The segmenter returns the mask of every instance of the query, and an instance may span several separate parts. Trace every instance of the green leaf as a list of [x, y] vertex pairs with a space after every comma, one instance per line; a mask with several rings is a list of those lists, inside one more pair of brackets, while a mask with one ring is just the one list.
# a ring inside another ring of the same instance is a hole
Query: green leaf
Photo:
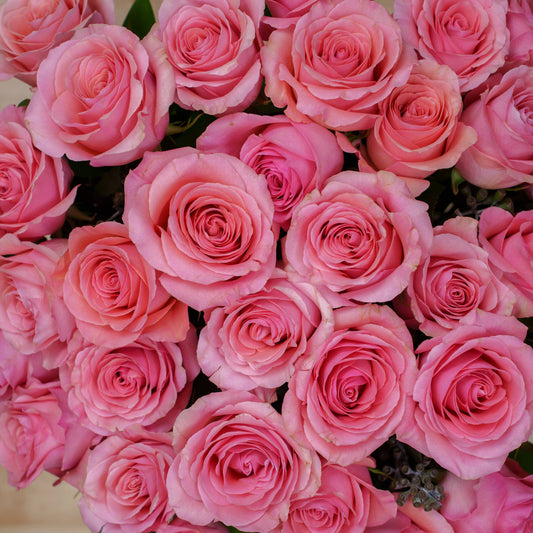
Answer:
[[23, 100], [16, 106], [19, 107], [27, 107], [29, 105], [30, 101], [31, 100], [27, 98]]
[[454, 195], [457, 195], [459, 190], [459, 186], [462, 182], [466, 181], [464, 179], [456, 168], [455, 167], [452, 169], [451, 176], [451, 184]]
[[510, 457], [516, 460], [524, 470], [530, 474], [533, 474], [533, 444], [529, 442], [525, 442], [516, 450], [510, 454]]
[[155, 16], [151, 5], [150, 0], [135, 0], [124, 20], [123, 26], [127, 28], [137, 35], [141, 39], [146, 36], [155, 22]]

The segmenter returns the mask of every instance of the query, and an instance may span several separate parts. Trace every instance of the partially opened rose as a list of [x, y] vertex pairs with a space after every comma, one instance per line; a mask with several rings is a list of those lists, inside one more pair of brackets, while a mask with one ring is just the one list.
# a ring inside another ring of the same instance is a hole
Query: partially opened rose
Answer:
[[91, 531], [105, 531], [111, 533], [148, 533], [160, 530], [172, 517], [172, 510], [168, 507], [167, 492], [165, 486], [165, 479], [174, 455], [169, 434], [161, 432], [149, 432], [139, 429], [111, 436], [89, 451], [82, 471], [79, 475], [81, 479], [80, 489], [82, 494], [79, 505], [82, 518]]
[[67, 244], [64, 239], [54, 239], [37, 244], [19, 240], [16, 236], [7, 234], [0, 239], [0, 327], [3, 336], [17, 351], [28, 354], [44, 351], [58, 355], [65, 351], [66, 343], [72, 334], [74, 327], [74, 322], [62, 300], [59, 292], [54, 289], [52, 281], [54, 273]]
[[283, 115], [265, 116], [246, 113], [237, 113], [220, 118], [209, 125], [205, 131], [197, 140], [196, 148], [208, 152], [222, 152], [238, 157], [266, 179], [275, 208], [274, 221], [280, 224], [283, 229], [288, 229], [293, 211], [300, 201], [314, 188], [321, 188], [327, 178], [341, 171], [344, 161], [343, 153], [333, 133], [321, 126], [311, 123], [305, 124], [294, 122]]
[[476, 479], [500, 470], [509, 453], [530, 437], [533, 426], [533, 381], [533, 349], [523, 341], [528, 329], [513, 317], [483, 314], [476, 324], [462, 325], [443, 336], [424, 341], [419, 347], [419, 369], [412, 396], [408, 401], [404, 419], [396, 431], [397, 438], [435, 460], [444, 468], [464, 479]]
[[372, 461], [366, 461], [370, 464], [354, 464], [344, 467], [330, 463], [323, 463], [320, 488], [314, 496], [307, 498], [294, 499], [291, 503], [289, 517], [282, 527], [282, 533], [321, 533], [325, 531], [329, 533], [369, 533], [383, 531], [382, 527], [386, 527], [386, 523], [396, 515], [397, 507], [394, 497], [390, 492], [378, 489], [373, 486], [367, 466], [373, 465]]
[[533, 183], [533, 124], [531, 117], [533, 110], [533, 67], [522, 65], [510, 70], [503, 74], [499, 73], [492, 76], [478, 91], [474, 91], [465, 101], [465, 108], [460, 119], [466, 124], [474, 128], [479, 136], [477, 142], [463, 153], [457, 165], [457, 169], [466, 180], [482, 188], [494, 189], [510, 187], [525, 183]]
[[283, 255], [287, 269], [316, 285], [335, 308], [350, 301], [371, 302], [385, 302], [400, 294], [407, 285], [413, 271], [427, 252], [432, 238], [431, 222], [427, 213], [427, 204], [413, 199], [401, 179], [388, 172], [370, 173], [344, 171], [330, 178], [322, 190], [315, 189], [300, 203], [295, 212], [283, 246]]
[[519, 317], [526, 317], [533, 316], [533, 268], [532, 264], [533, 252], [533, 210], [519, 212], [514, 215], [503, 209], [496, 207], [490, 207], [481, 214], [479, 225], [479, 238], [481, 246], [486, 250], [493, 269], [501, 280], [508, 285], [510, 289], [516, 296], [516, 303], [512, 313]]
[[155, 149], [165, 134], [168, 123], [168, 110], [173, 98], [172, 72], [161, 45], [148, 36], [142, 41], [133, 33], [124, 27], [102, 24], [95, 24], [80, 30], [68, 41], [54, 48], [43, 62], [37, 77], [37, 89], [28, 106], [26, 121], [36, 146], [44, 152], [54, 157], [66, 156], [73, 161], [90, 161], [92, 166], [122, 165], [140, 158], [146, 150]]
[[403, 178], [415, 178], [408, 181], [416, 193], [430, 184], [415, 180], [427, 177], [437, 170], [454, 166], [464, 150], [473, 144], [477, 137], [473, 128], [465, 126], [459, 119], [462, 109], [462, 103], [457, 76], [449, 67], [441, 65], [432, 60], [423, 60], [414, 64], [409, 80], [405, 85], [394, 89], [386, 99], [379, 103], [380, 113], [376, 123], [366, 139], [366, 151], [367, 161], [371, 167], [392, 172]]
[[394, 88], [403, 85], [408, 78], [414, 56], [411, 50], [403, 46], [399, 27], [383, 5], [370, 0], [337, 0], [330, 2], [315, 2], [307, 13], [299, 18], [294, 28], [279, 29], [272, 33], [260, 52], [265, 80], [265, 91], [276, 107], [284, 108], [288, 117], [297, 122], [314, 121], [331, 129], [341, 131], [364, 130], [372, 127], [379, 115], [377, 104], [389, 95]]
[[173, 73], [175, 88], [175, 100], [183, 109], [202, 110], [209, 115], [217, 115], [246, 109], [258, 95], [262, 81], [259, 51], [262, 42], [259, 36], [259, 23], [265, 9], [264, 0], [164, 0], [158, 12], [159, 25], [153, 26], [153, 34], [163, 42]]
[[40, 64], [52, 48], [69, 39], [77, 29], [96, 23], [114, 24], [115, 20], [113, 1], [109, 0], [46, 0], [37, 2], [29, 0], [6, 0], [0, 8], [0, 79], [6, 79], [13, 76], [33, 86], [36, 84], [36, 73]]
[[185, 408], [190, 398], [193, 380], [199, 372], [196, 356], [196, 333], [191, 331], [186, 340], [178, 344], [167, 342], [157, 342], [142, 336], [136, 342], [112, 349], [89, 344], [76, 335], [69, 344], [70, 356], [60, 369], [61, 384], [68, 396], [68, 404], [77, 417], [78, 423], [101, 435], [107, 435], [138, 425], [156, 431], [167, 431], [171, 428], [178, 413]]
[[309, 283], [291, 281], [283, 271], [277, 269], [262, 290], [238, 299], [231, 306], [215, 308], [206, 312], [206, 325], [200, 333], [198, 349], [198, 360], [203, 372], [218, 386], [223, 389], [253, 390], [257, 387], [276, 388], [287, 382], [294, 371], [295, 362], [306, 353], [311, 338], [325, 338], [332, 327], [332, 309]]
[[224, 154], [204, 154], [194, 149], [187, 147], [179, 149], [155, 153], [147, 152], [139, 166], [130, 172], [125, 181], [125, 206], [124, 217], [131, 239], [147, 262], [161, 272], [161, 282], [170, 294], [194, 308], [200, 310], [228, 304], [235, 298], [261, 289], [275, 269], [277, 226], [273, 224], [273, 204], [264, 179], [235, 157]]
[[412, 391], [416, 368], [416, 362], [410, 334], [405, 324], [389, 307], [367, 304], [337, 309], [334, 314], [334, 331], [325, 339], [310, 347], [308, 357], [299, 359], [283, 400], [282, 415], [289, 432], [302, 444], [316, 451], [328, 461], [343, 465], [361, 461], [373, 452], [391, 436], [402, 419], [407, 400]]
[[315, 452], [298, 445], [284, 427], [281, 417], [271, 405], [261, 402], [252, 394], [241, 391], [226, 391], [203, 396], [178, 416], [174, 428], [174, 446], [177, 455], [169, 470], [167, 485], [170, 505], [178, 517], [198, 525], [206, 525], [214, 521], [230, 524], [242, 531], [266, 533], [278, 528], [288, 516], [290, 499], [311, 496], [316, 492], [320, 483], [320, 462]]
[[24, 239], [38, 239], [54, 232], [62, 226], [68, 209], [74, 201], [75, 190], [69, 190], [73, 174], [65, 159], [48, 156], [35, 147], [25, 123], [26, 112], [24, 107], [17, 107], [10, 105], [0, 111], [0, 236], [6, 233], [13, 233]]
[[511, 290], [492, 272], [490, 254], [479, 246], [477, 237], [478, 225], [475, 219], [468, 217], [456, 217], [445, 221], [444, 225], [434, 228], [434, 237], [429, 255], [416, 269], [403, 296], [409, 307], [413, 317], [419, 324], [419, 329], [427, 335], [432, 336], [443, 334], [455, 328], [460, 323], [473, 318], [478, 309], [503, 315], [511, 315], [515, 302], [515, 298]]
[[67, 251], [62, 260], [56, 276], [62, 279], [62, 294], [65, 304], [75, 318], [78, 330], [88, 341], [98, 345], [114, 348], [124, 346], [135, 341], [140, 335], [145, 335], [157, 341], [177, 342], [183, 340], [189, 327], [187, 306], [169, 295], [160, 283], [158, 273], [145, 261], [131, 241], [126, 227], [116, 222], [105, 222], [97, 225], [76, 228], [69, 234]]
[[509, 52], [506, 59], [507, 62], [514, 65], [519, 64], [525, 64], [533, 66], [533, 3], [529, 0], [509, 0], [509, 8], [507, 16], [507, 24], [510, 34], [510, 43]]
[[394, 5], [394, 18], [399, 22], [403, 37], [408, 45], [413, 46], [423, 59], [433, 59], [439, 63], [450, 67], [459, 77], [461, 92], [467, 92], [477, 87], [504, 64], [509, 47], [509, 32], [506, 26], [506, 16], [508, 8], [508, 0], [470, 0], [458, 2], [454, 0], [395, 0]]

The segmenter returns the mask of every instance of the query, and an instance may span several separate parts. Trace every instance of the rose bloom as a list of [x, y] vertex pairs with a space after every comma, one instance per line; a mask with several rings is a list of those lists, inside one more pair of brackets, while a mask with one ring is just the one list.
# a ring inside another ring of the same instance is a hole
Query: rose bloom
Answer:
[[0, 328], [4, 337], [16, 350], [25, 354], [31, 354], [44, 350], [52, 352], [63, 352], [65, 344], [73, 332], [74, 324], [58, 293], [53, 289], [52, 278], [59, 261], [66, 248], [66, 241], [62, 239], [54, 239], [37, 244], [19, 240], [15, 235], [4, 235], [0, 240]]
[[509, 288], [496, 277], [491, 268], [489, 254], [479, 246], [477, 235], [479, 225], [475, 219], [467, 217], [458, 217], [448, 220], [441, 226], [434, 228], [434, 236], [429, 256], [419, 265], [411, 278], [404, 298], [421, 331], [429, 336], [441, 335], [455, 328], [460, 323], [475, 315], [478, 309], [503, 315], [510, 315], [513, 309], [515, 298]]
[[397, 507], [394, 497], [390, 492], [373, 487], [367, 465], [353, 464], [345, 467], [334, 464], [323, 464], [322, 470], [321, 483], [317, 493], [311, 497], [292, 500], [288, 520], [282, 525], [282, 533], [342, 533], [383, 532], [387, 522], [396, 516]]
[[206, 130], [197, 140], [197, 148], [210, 153], [221, 152], [238, 157], [258, 173], [265, 177], [275, 207], [274, 220], [286, 231], [289, 226], [293, 210], [304, 197], [314, 188], [321, 188], [327, 178], [341, 171], [344, 161], [344, 155], [333, 133], [321, 126], [311, 123], [305, 124], [293, 122], [283, 115], [267, 116], [239, 113], [219, 118], [208, 126]]
[[[414, 65], [409, 79], [405, 85], [394, 89], [386, 99], [379, 103], [380, 115], [366, 139], [366, 148], [363, 152], [365, 161], [371, 168], [390, 171], [407, 180], [408, 185], [418, 194], [430, 184], [420, 180], [440, 169], [449, 168], [455, 165], [463, 151], [476, 141], [477, 136], [473, 128], [465, 126], [459, 119], [462, 109], [462, 103], [457, 76], [449, 67], [440, 65], [432, 60], [422, 60]], [[359, 170], [365, 170], [359, 162]]]
[[433, 59], [439, 63], [448, 66], [458, 75], [461, 92], [467, 92], [477, 87], [504, 64], [509, 47], [509, 32], [506, 27], [506, 17], [508, 6], [508, 0], [470, 0], [459, 2], [455, 0], [395, 0], [394, 5], [394, 17], [400, 25], [403, 37], [407, 43], [415, 48], [422, 58]]
[[533, 4], [532, 0], [509, 0], [509, 9], [507, 15], [507, 24], [510, 34], [510, 46], [506, 61], [509, 64], [526, 64], [533, 67]]
[[126, 345], [134, 341], [141, 335], [146, 335], [157, 341], [177, 342], [183, 340], [189, 327], [188, 309], [186, 305], [171, 297], [161, 285], [156, 272], [143, 258], [129, 238], [127, 228], [116, 222], [105, 222], [97, 225], [75, 228], [69, 235], [67, 252], [63, 258], [57, 276], [64, 280], [62, 286], [64, 302], [75, 318], [77, 327], [83, 336], [91, 343], [112, 348]]
[[60, 370], [61, 385], [68, 395], [68, 405], [78, 417], [78, 423], [101, 435], [108, 435], [135, 425], [139, 425], [155, 431], [167, 431], [171, 428], [178, 413], [186, 407], [191, 395], [193, 381], [199, 372], [196, 356], [196, 332], [191, 331], [186, 340], [178, 344], [166, 342], [157, 342], [142, 336], [134, 343], [113, 349], [105, 348], [84, 342], [80, 336], [75, 336], [69, 344], [70, 356]]
[[0, 8], [0, 79], [7, 79], [13, 76], [35, 87], [37, 68], [52, 48], [71, 38], [75, 30], [96, 23], [115, 24], [114, 3], [109, 0], [45, 0], [37, 2], [29, 0], [6, 0]]
[[303, 444], [314, 449], [330, 462], [346, 465], [361, 461], [380, 446], [392, 435], [403, 416], [408, 394], [412, 392], [416, 369], [416, 362], [410, 334], [405, 324], [389, 307], [369, 304], [341, 308], [334, 312], [334, 331], [328, 338], [309, 348], [310, 356], [298, 361], [282, 405], [282, 416], [290, 434]]
[[265, 81], [265, 92], [277, 108], [287, 107], [285, 112], [290, 119], [299, 122], [314, 121], [328, 128], [340, 131], [364, 130], [372, 127], [379, 114], [378, 103], [389, 95], [394, 88], [402, 85], [407, 81], [412, 64], [415, 58], [411, 50], [403, 46], [399, 27], [384, 6], [369, 0], [338, 0], [331, 2], [315, 2], [307, 13], [300, 17], [295, 26], [274, 31], [261, 51]]
[[533, 211], [521, 211], [514, 215], [503, 209], [496, 207], [490, 207], [482, 212], [479, 223], [479, 240], [482, 247], [487, 253], [493, 269], [501, 280], [507, 284], [516, 297], [516, 303], [512, 313], [519, 318], [533, 316], [533, 268], [532, 264], [533, 252]]
[[29, 356], [18, 351], [9, 343], [5, 339], [0, 331], [0, 402], [10, 399], [16, 386], [24, 384], [27, 379], [29, 370]]
[[464, 123], [473, 127], [478, 135], [478, 142], [464, 152], [457, 165], [457, 169], [466, 180], [475, 185], [483, 188], [492, 189], [512, 187], [524, 183], [533, 183], [533, 122], [531, 118], [533, 111], [533, 67], [520, 66], [510, 70], [504, 74], [494, 74], [481, 89], [472, 93], [465, 101], [465, 107], [461, 119]]
[[450, 524], [439, 512], [433, 509], [427, 512], [423, 507], [415, 507], [410, 498], [406, 503], [398, 507], [398, 513], [396, 519], [390, 523], [389, 527], [394, 525], [396, 529], [391, 529], [391, 533], [456, 533]]
[[320, 461], [314, 452], [298, 445], [284, 428], [281, 417], [270, 404], [261, 402], [252, 394], [241, 391], [225, 391], [203, 396], [177, 417], [174, 427], [174, 445], [177, 455], [169, 471], [167, 483], [170, 504], [178, 517], [198, 525], [206, 525], [214, 521], [230, 524], [242, 531], [266, 533], [280, 526], [281, 521], [288, 519], [289, 499], [312, 496], [320, 485]]
[[81, 474], [79, 508], [84, 522], [92, 532], [104, 531], [108, 533], [148, 533], [160, 530], [172, 517], [172, 511], [168, 506], [165, 478], [174, 456], [170, 434], [161, 432], [155, 433], [137, 429], [109, 437], [87, 453]]
[[262, 82], [259, 48], [262, 42], [258, 34], [259, 24], [264, 12], [264, 0], [163, 0], [158, 15], [159, 24], [154, 26], [152, 33], [162, 41], [172, 67], [175, 84], [175, 102], [184, 109], [201, 110], [210, 115], [217, 115], [246, 109], [257, 98]]
[[474, 479], [499, 471], [508, 455], [530, 436], [533, 426], [531, 418], [533, 411], [533, 349], [523, 342], [528, 329], [514, 318], [484, 313], [476, 324], [461, 325], [445, 335], [425, 341], [419, 347], [419, 370], [412, 396], [408, 401], [404, 419], [396, 431], [397, 438], [424, 454], [433, 458], [444, 468], [464, 479]]
[[129, 163], [141, 157], [145, 151], [155, 149], [165, 134], [168, 123], [168, 110], [173, 98], [172, 72], [159, 43], [148, 37], [142, 41], [125, 27], [102, 24], [95, 24], [80, 30], [68, 41], [52, 49], [38, 70], [37, 89], [28, 106], [26, 121], [36, 146], [48, 155], [59, 157], [64, 154], [73, 161], [88, 161], [94, 166], [115, 166]]
[[86, 429], [80, 428], [74, 420], [64, 401], [64, 394], [57, 380], [43, 383], [31, 376], [24, 384], [16, 387], [10, 400], [0, 403], [0, 429], [2, 436], [0, 440], [0, 464], [7, 470], [9, 483], [19, 489], [27, 487], [45, 470], [59, 476], [77, 466], [88, 447], [96, 442], [94, 434]]
[[288, 381], [293, 372], [295, 361], [306, 352], [310, 339], [326, 336], [332, 325], [332, 312], [330, 307], [316, 291], [312, 285], [290, 281], [284, 271], [277, 270], [261, 291], [242, 297], [227, 307], [215, 308], [205, 313], [206, 325], [200, 333], [198, 349], [198, 361], [203, 372], [218, 386], [223, 389], [253, 390], [257, 387], [276, 388]]
[[195, 525], [175, 517], [170, 523], [166, 523], [161, 525], [157, 533], [230, 533], [227, 527], [220, 523], [212, 523], [205, 526], [201, 526]]
[[330, 178], [322, 190], [314, 190], [301, 202], [295, 211], [283, 245], [283, 255], [287, 268], [318, 287], [334, 307], [345, 305], [351, 300], [365, 302], [386, 302], [399, 295], [407, 285], [413, 271], [429, 249], [432, 236], [431, 222], [427, 213], [427, 204], [413, 199], [402, 180], [387, 172], [369, 173], [345, 171]]
[[446, 493], [441, 512], [453, 526], [455, 533], [504, 533], [508, 532], [529, 533], [533, 524], [533, 476], [526, 473], [513, 459], [508, 459], [500, 471], [475, 480], [463, 480], [448, 472], [442, 483]]
[[232, 299], [260, 290], [275, 269], [277, 228], [273, 223], [273, 206], [265, 180], [236, 158], [225, 154], [204, 154], [192, 148], [186, 148], [146, 154], [139, 166], [129, 173], [125, 182], [125, 204], [124, 219], [130, 233], [130, 237], [147, 262], [161, 272], [161, 283], [169, 293], [197, 310], [229, 304]]
[[34, 147], [31, 136], [25, 125], [25, 108], [11, 105], [0, 111], [0, 236], [6, 233], [13, 233], [24, 239], [35, 240], [52, 233], [61, 227], [65, 219], [66, 212], [75, 199], [75, 190], [69, 191], [73, 174], [65, 159], [49, 156]]

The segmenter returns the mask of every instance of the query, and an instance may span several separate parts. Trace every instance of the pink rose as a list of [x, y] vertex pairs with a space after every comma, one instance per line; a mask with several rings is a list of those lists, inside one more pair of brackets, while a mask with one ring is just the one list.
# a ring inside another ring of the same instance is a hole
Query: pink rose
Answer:
[[188, 147], [156, 153], [146, 153], [140, 165], [128, 174], [125, 184], [125, 204], [124, 219], [130, 233], [130, 237], [147, 262], [161, 272], [161, 283], [169, 293], [197, 310], [228, 304], [235, 298], [260, 290], [274, 271], [276, 256], [277, 227], [273, 225], [273, 206], [265, 180], [236, 158], [225, 154], [205, 154]]
[[165, 134], [168, 123], [168, 110], [173, 98], [172, 72], [160, 44], [148, 36], [142, 41], [125, 27], [102, 24], [94, 24], [78, 31], [70, 40], [54, 48], [42, 63], [37, 76], [37, 89], [28, 106], [26, 121], [36, 146], [48, 155], [59, 157], [64, 154], [73, 161], [90, 161], [92, 166], [122, 165], [140, 158], [146, 150], [154, 150]]
[[501, 280], [507, 284], [516, 297], [516, 303], [513, 313], [518, 317], [526, 317], [533, 316], [533, 268], [532, 264], [533, 252], [533, 211], [522, 211], [514, 215], [503, 209], [495, 207], [490, 207], [481, 214], [479, 225], [479, 240], [482, 247], [488, 253], [488, 257], [493, 269]]
[[91, 432], [78, 426], [64, 402], [64, 393], [57, 380], [43, 383], [31, 376], [26, 383], [16, 387], [10, 400], [0, 403], [0, 463], [7, 470], [9, 483], [19, 489], [29, 486], [39, 474], [46, 470], [60, 477], [67, 471], [76, 467], [87, 449], [99, 439]]
[[533, 2], [530, 0], [509, 0], [509, 9], [507, 15], [507, 26], [510, 33], [510, 43], [509, 52], [505, 61], [510, 64], [526, 64], [533, 67]]
[[322, 190], [314, 190], [301, 202], [295, 211], [283, 247], [283, 253], [287, 268], [323, 290], [326, 297], [334, 307], [345, 305], [351, 300], [365, 302], [386, 302], [401, 293], [408, 283], [413, 271], [429, 249], [432, 236], [431, 222], [427, 213], [427, 204], [413, 199], [403, 182], [393, 174], [385, 172], [371, 173], [344, 171], [330, 178]]
[[407, 397], [411, 393], [416, 371], [416, 363], [410, 334], [404, 322], [387, 306], [368, 304], [342, 308], [334, 312], [334, 331], [328, 338], [309, 349], [310, 356], [298, 361], [282, 406], [282, 415], [289, 432], [301, 443], [315, 450], [330, 462], [346, 465], [361, 461], [393, 435], [404, 414]]
[[[422, 506], [416, 508], [410, 499], [398, 508], [398, 513], [396, 521], [397, 526], [393, 533], [456, 533], [454, 529], [450, 524], [439, 512], [433, 509], [427, 512]], [[446, 498], [448, 497], [446, 492]]]
[[195, 525], [175, 517], [170, 523], [161, 525], [157, 533], [229, 533], [229, 530], [222, 523], [214, 523], [203, 526]]
[[261, 291], [242, 297], [228, 307], [212, 309], [206, 313], [206, 325], [200, 333], [198, 349], [198, 361], [203, 372], [218, 386], [223, 389], [253, 390], [257, 387], [276, 388], [288, 381], [294, 370], [294, 363], [306, 352], [310, 338], [323, 338], [332, 327], [332, 310], [311, 285], [291, 281], [283, 271], [277, 270]]
[[29, 370], [29, 356], [18, 351], [10, 344], [5, 339], [0, 331], [0, 402], [11, 398], [14, 388], [19, 385], [24, 384], [27, 379]]
[[491, 189], [511, 187], [523, 183], [533, 183], [533, 124], [531, 117], [533, 110], [533, 67], [519, 66], [505, 73], [492, 76], [480, 90], [473, 93], [467, 98], [461, 120], [475, 129], [478, 135], [478, 142], [464, 152], [457, 165], [457, 169], [466, 180], [480, 187]]
[[383, 527], [387, 522], [396, 515], [397, 507], [394, 497], [390, 492], [375, 488], [372, 484], [367, 466], [354, 464], [344, 467], [334, 464], [324, 464], [322, 469], [321, 484], [316, 494], [311, 497], [292, 500], [288, 520], [282, 525], [282, 533], [322, 533], [326, 531], [330, 533], [377, 533], [385, 531]]
[[210, 115], [215, 115], [244, 110], [253, 102], [259, 93], [262, 81], [259, 51], [262, 42], [258, 33], [259, 23], [265, 9], [264, 0], [165, 0], [161, 5], [158, 16], [159, 22], [151, 32], [163, 42], [174, 73], [175, 87], [175, 102], [184, 109], [201, 110]]
[[312, 5], [309, 12], [300, 17], [294, 28], [279, 29], [273, 32], [261, 51], [265, 81], [265, 92], [277, 108], [288, 107], [285, 111], [288, 117], [297, 122], [313, 121], [332, 129], [340, 131], [364, 130], [372, 127], [379, 114], [378, 103], [389, 95], [394, 88], [402, 85], [407, 81], [414, 58], [412, 51], [402, 45], [400, 29], [384, 6], [369, 0], [337, 0], [329, 2], [317, 2]]
[[64, 280], [62, 285], [64, 302], [75, 318], [77, 327], [81, 333], [88, 341], [98, 345], [113, 348], [123, 346], [135, 341], [140, 335], [145, 335], [157, 341], [177, 342], [183, 340], [189, 327], [188, 309], [186, 305], [171, 297], [159, 282], [159, 275], [143, 258], [129, 238], [127, 229], [124, 225], [114, 222], [105, 222], [97, 225], [75, 228], [69, 235], [67, 252], [64, 257], [57, 275]]
[[[441, 65], [431, 60], [422, 60], [414, 65], [409, 79], [405, 85], [394, 89], [388, 97], [379, 103], [380, 114], [373, 128], [366, 139], [366, 151], [364, 155], [371, 168], [390, 171], [406, 179], [418, 194], [430, 184], [420, 180], [440, 169], [454, 166], [465, 149], [474, 144], [477, 136], [473, 129], [464, 125], [459, 119], [462, 109], [462, 103], [457, 76], [449, 67]], [[364, 170], [360, 164], [359, 169]]]
[[84, 523], [94, 532], [103, 531], [107, 533], [148, 533], [160, 530], [172, 517], [172, 511], [168, 506], [167, 492], [165, 484], [165, 479], [170, 465], [174, 457], [170, 434], [161, 432], [153, 433], [138, 429], [109, 437], [89, 452], [84, 464], [80, 489], [82, 496], [78, 503]]
[[508, 6], [508, 0], [471, 0], [460, 2], [453, 0], [395, 0], [394, 5], [394, 17], [400, 25], [403, 37], [408, 44], [414, 47], [424, 59], [433, 59], [439, 63], [448, 66], [458, 75], [461, 92], [467, 92], [477, 87], [504, 64], [509, 47], [509, 32], [506, 27], [506, 17]]
[[412, 396], [406, 409], [406, 415], [396, 432], [397, 438], [435, 460], [444, 468], [464, 479], [475, 479], [499, 470], [510, 452], [530, 437], [533, 426], [531, 417], [533, 413], [533, 349], [523, 342], [528, 329], [515, 318], [484, 314], [477, 324], [460, 326], [443, 336], [425, 341], [417, 348], [420, 355], [419, 370]]
[[37, 68], [52, 48], [71, 38], [75, 30], [96, 23], [115, 24], [114, 3], [109, 0], [45, 0], [37, 2], [29, 0], [6, 0], [0, 8], [0, 79], [7, 79], [13, 76], [35, 87]]
[[238, 157], [258, 173], [265, 177], [275, 208], [274, 219], [284, 230], [288, 229], [293, 210], [304, 197], [314, 188], [321, 188], [327, 178], [341, 171], [344, 161], [344, 156], [332, 132], [316, 124], [304, 124], [293, 122], [283, 115], [267, 116], [240, 113], [223, 117], [210, 124], [206, 130], [197, 140], [197, 148], [210, 153], [221, 152]]
[[511, 315], [515, 299], [509, 288], [499, 281], [491, 270], [489, 254], [479, 246], [477, 237], [478, 225], [477, 220], [466, 217], [457, 217], [448, 220], [441, 226], [434, 229], [434, 236], [429, 256], [418, 266], [410, 280], [405, 296], [406, 301], [421, 331], [430, 336], [442, 335], [474, 315], [478, 309], [503, 315]]
[[53, 274], [62, 255], [66, 248], [66, 240], [54, 239], [38, 244], [18, 240], [15, 235], [4, 235], [0, 240], [0, 329], [5, 339], [17, 350], [25, 354], [31, 354], [44, 350], [52, 352], [64, 352], [64, 345], [71, 336], [74, 326], [73, 321], [58, 294], [54, 289], [52, 283]]
[[296, 20], [308, 12], [310, 8], [317, 0], [266, 0], [266, 4], [272, 16], [278, 18], [288, 18]]
[[174, 428], [174, 446], [178, 456], [170, 467], [167, 483], [170, 504], [178, 517], [198, 525], [206, 525], [214, 521], [230, 524], [242, 531], [266, 533], [278, 527], [288, 517], [289, 499], [312, 496], [318, 488], [320, 481], [320, 461], [315, 453], [297, 445], [284, 427], [281, 417], [271, 405], [261, 402], [254, 395], [241, 391], [226, 391], [203, 396], [178, 416]]
[[533, 524], [533, 476], [526, 474], [515, 461], [508, 459], [501, 470], [476, 480], [466, 481], [458, 478], [449, 472], [442, 483], [446, 493], [441, 512], [453, 526], [455, 533], [503, 533], [507, 532], [526, 533], [530, 531]]
[[69, 344], [70, 356], [60, 370], [61, 385], [68, 395], [68, 404], [78, 418], [78, 423], [104, 436], [138, 424], [150, 430], [167, 431], [171, 428], [178, 413], [186, 407], [191, 395], [192, 383], [199, 371], [196, 359], [196, 332], [191, 331], [186, 340], [181, 343], [155, 342], [149, 338], [141, 337], [134, 343], [113, 350], [86, 343], [77, 335]]
[[49, 156], [34, 147], [31, 136], [25, 125], [25, 108], [11, 105], [0, 111], [0, 236], [6, 233], [13, 233], [24, 239], [35, 240], [52, 233], [61, 227], [65, 219], [66, 212], [73, 202], [76, 192], [69, 189], [73, 174], [65, 159]]

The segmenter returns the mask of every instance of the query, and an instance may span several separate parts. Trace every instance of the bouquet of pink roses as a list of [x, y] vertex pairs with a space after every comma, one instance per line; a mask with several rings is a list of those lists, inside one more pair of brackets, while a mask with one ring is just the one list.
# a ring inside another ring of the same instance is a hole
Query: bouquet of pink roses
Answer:
[[207, 533], [213, 532], [290, 533], [527, 532], [533, 524], [533, 381], [533, 350], [528, 332], [533, 306], [533, 0], [395, 0], [393, 15], [374, 0], [265, 0], [163, 0], [156, 19], [148, 0], [136, 0], [122, 26], [115, 24], [111, 0], [6, 0], [0, 8], [0, 80], [14, 76], [34, 87], [31, 99], [0, 110], [0, 463], [17, 489], [27, 487], [45, 470], [79, 489], [82, 518], [92, 533]]

